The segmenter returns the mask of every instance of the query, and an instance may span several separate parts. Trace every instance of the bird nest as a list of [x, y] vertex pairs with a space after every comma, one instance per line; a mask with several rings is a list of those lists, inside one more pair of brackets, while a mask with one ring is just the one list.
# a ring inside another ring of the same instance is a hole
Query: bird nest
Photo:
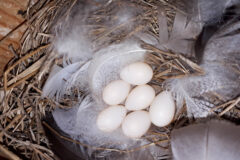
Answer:
[[[14, 57], [9, 63], [1, 79], [1, 94], [4, 94], [0, 109], [1, 114], [0, 117], [0, 139], [1, 143], [0, 150], [3, 156], [13, 159], [58, 159], [54, 149], [54, 142], [49, 141], [49, 134], [53, 135], [65, 141], [92, 148], [96, 150], [106, 150], [123, 154], [137, 151], [152, 145], [156, 145], [169, 151], [170, 139], [170, 133], [173, 128], [179, 128], [193, 122], [197, 120], [187, 117], [185, 106], [176, 116], [170, 126], [161, 128], [150, 130], [148, 135], [154, 135], [153, 138], [146, 137], [150, 140], [149, 144], [135, 148], [129, 148], [129, 150], [120, 150], [112, 148], [96, 147], [72, 139], [59, 132], [55, 127], [48, 123], [46, 118], [56, 107], [67, 108], [71, 107], [75, 100], [67, 96], [59, 102], [42, 96], [42, 89], [54, 64], [61, 65], [63, 57], [57, 56], [52, 46], [55, 36], [52, 31], [55, 26], [71, 17], [71, 12], [78, 0], [41, 0], [30, 6], [23, 15], [25, 19], [24, 23], [29, 27], [22, 36], [21, 45], [16, 51], [18, 57]], [[110, 1], [102, 6], [96, 1], [88, 1], [93, 5], [99, 6], [99, 9], [89, 14], [87, 18], [88, 24], [86, 27], [90, 27], [90, 31], [89, 35], [99, 49], [115, 43], [119, 43], [130, 38], [134, 38], [135, 34], [139, 32], [146, 32], [155, 37], [159, 36], [158, 16], [160, 8], [164, 9], [168, 22], [168, 30], [172, 29], [173, 24], [176, 11], [185, 12], [181, 0], [145, 0], [137, 1], [133, 0], [129, 2], [131, 5], [142, 10], [142, 14], [130, 19], [131, 23], [134, 22], [134, 26], [127, 30], [123, 29], [128, 25], [128, 22], [110, 28], [102, 23], [108, 18], [113, 21], [115, 17], [111, 17], [112, 12], [115, 12], [116, 6], [121, 5], [125, 1]], [[142, 41], [140, 46], [148, 51], [145, 61], [154, 68], [154, 76], [152, 81], [150, 82], [158, 92], [163, 90], [162, 85], [165, 80], [175, 78], [180, 78], [188, 76], [205, 74], [204, 72], [195, 62], [191, 57], [185, 57], [181, 54], [170, 51], [164, 51], [159, 49], [152, 45]], [[238, 105], [240, 98], [234, 99], [226, 103], [221, 102], [221, 97], [215, 94], [211, 94], [210, 96], [215, 99], [217, 106], [211, 110], [218, 118], [226, 118], [235, 121], [239, 118], [239, 111], [236, 106]], [[17, 30], [19, 26], [11, 32], [12, 34]], [[168, 159], [172, 155], [168, 155], [164, 158]]]

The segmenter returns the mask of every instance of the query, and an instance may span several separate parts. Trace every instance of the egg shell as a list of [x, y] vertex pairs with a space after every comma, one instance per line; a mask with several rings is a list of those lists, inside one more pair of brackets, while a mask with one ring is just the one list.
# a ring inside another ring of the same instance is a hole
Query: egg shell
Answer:
[[98, 116], [97, 121], [97, 125], [100, 130], [106, 132], [111, 132], [119, 128], [127, 113], [127, 111], [125, 107], [121, 105], [117, 105], [115, 106], [111, 106], [103, 110]]
[[146, 108], [149, 107], [153, 100], [155, 96], [155, 90], [149, 85], [142, 85], [135, 87], [130, 93], [127, 98], [125, 103], [125, 107], [129, 110], [141, 110]]
[[159, 127], [163, 127], [167, 125], [171, 122], [174, 117], [175, 111], [175, 104], [172, 96], [170, 92], [166, 91], [164, 91], [162, 92], [156, 96], [151, 105], [149, 109], [149, 111], [151, 122], [155, 125]]
[[145, 134], [147, 132], [151, 125], [150, 116], [149, 118], [149, 113], [145, 111], [136, 111], [132, 112], [126, 116], [122, 124], [122, 130], [124, 134], [125, 135], [131, 138], [139, 138]]
[[153, 75], [153, 71], [151, 67], [147, 64], [142, 62], [136, 62], [124, 67], [121, 71], [120, 74], [121, 79], [131, 84], [136, 85], [142, 85], [147, 83], [152, 79]]
[[106, 104], [111, 105], [116, 105], [121, 103], [125, 100], [128, 95], [131, 88], [131, 85], [128, 83], [122, 80], [115, 80], [117, 81], [113, 81], [106, 86], [103, 91], [103, 99]]

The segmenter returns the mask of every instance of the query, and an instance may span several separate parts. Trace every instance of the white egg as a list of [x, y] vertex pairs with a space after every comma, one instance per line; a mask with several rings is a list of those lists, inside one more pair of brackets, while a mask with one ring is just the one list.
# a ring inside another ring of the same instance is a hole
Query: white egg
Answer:
[[115, 130], [120, 127], [120, 126], [126, 115], [127, 111], [125, 107], [121, 105], [117, 105], [115, 106], [111, 106], [103, 110], [98, 116], [97, 121], [97, 125], [100, 130], [106, 132], [111, 132]]
[[121, 103], [125, 100], [128, 95], [131, 88], [130, 84], [122, 80], [115, 80], [117, 81], [113, 81], [106, 86], [103, 91], [103, 99], [106, 104], [112, 105], [116, 105]]
[[139, 138], [145, 134], [147, 132], [151, 125], [150, 116], [149, 118], [149, 113], [145, 111], [136, 111], [127, 115], [122, 124], [122, 130], [125, 135], [132, 138]]
[[166, 91], [164, 91], [162, 92], [156, 96], [151, 105], [149, 109], [150, 118], [153, 124], [157, 126], [162, 127], [167, 125], [171, 122], [174, 117], [175, 111], [175, 104], [172, 96], [170, 92]]
[[152, 79], [153, 75], [153, 71], [151, 67], [147, 64], [142, 62], [135, 62], [137, 63], [133, 63], [125, 67], [121, 70], [120, 75], [121, 79], [131, 84], [136, 85], [142, 85], [147, 83]]
[[141, 110], [146, 108], [149, 107], [153, 100], [155, 96], [155, 91], [151, 86], [147, 85], [142, 85], [135, 87], [130, 93], [125, 103], [125, 107], [129, 110]]

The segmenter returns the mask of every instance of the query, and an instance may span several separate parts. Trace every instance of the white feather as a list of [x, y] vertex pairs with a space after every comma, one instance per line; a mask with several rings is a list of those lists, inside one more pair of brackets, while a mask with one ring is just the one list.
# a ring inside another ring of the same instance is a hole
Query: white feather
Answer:
[[240, 138], [239, 140], [240, 132], [240, 127], [230, 123], [222, 121], [212, 121], [205, 124], [197, 124], [178, 129], [174, 130], [171, 135], [171, 146], [173, 154], [174, 160], [231, 160], [235, 160], [239, 159], [240, 155], [239, 149], [240, 145]]
[[98, 100], [101, 96], [104, 85], [105, 86], [110, 82], [114, 80], [120, 79], [119, 75], [121, 67], [122, 68], [128, 64], [138, 61], [143, 61], [146, 50], [139, 47], [141, 46], [136, 42], [128, 41], [125, 42], [117, 45], [113, 45], [99, 51], [94, 57], [91, 63], [89, 70], [89, 83], [93, 94]]
[[[53, 112], [54, 120], [55, 118], [57, 124], [60, 128], [60, 129], [66, 133], [67, 133], [74, 139], [80, 140], [81, 142], [86, 143], [91, 146], [99, 147], [102, 146], [106, 146], [110, 148], [126, 149], [127, 148], [133, 147], [137, 145], [142, 145], [147, 143], [147, 141], [139, 140], [134, 140], [127, 137], [122, 134], [121, 129], [119, 129], [111, 133], [106, 133], [99, 130], [96, 124], [96, 121], [98, 113], [103, 109], [97, 105], [91, 97], [90, 95], [86, 97], [85, 97], [78, 106], [74, 106], [72, 109], [68, 110], [57, 109]], [[89, 150], [88, 151], [90, 155], [93, 150], [94, 152], [94, 149], [88, 148]]]
[[89, 40], [85, 34], [86, 31], [82, 28], [85, 28], [81, 25], [77, 26], [75, 26], [71, 31], [60, 36], [59, 36], [54, 44], [58, 54], [64, 56], [65, 59], [63, 59], [67, 61], [71, 60], [72, 63], [82, 61], [87, 61], [92, 58], [93, 53], [90, 41]]
[[[43, 91], [43, 96], [46, 96], [50, 98], [54, 98], [55, 96], [56, 100], [59, 100], [65, 94], [71, 95], [71, 91], [70, 91], [72, 87], [77, 86], [78, 89], [84, 89], [86, 86], [87, 77], [87, 73], [86, 72], [89, 65], [89, 63], [77, 62], [67, 66], [64, 68], [58, 67], [60, 66], [54, 65], [54, 66], [47, 81], [44, 86]], [[81, 84], [80, 82], [81, 80]]]
[[[53, 113], [54, 118], [57, 124], [63, 132], [70, 134], [71, 138], [81, 141], [80, 142], [88, 144], [89, 146], [113, 148], [122, 150], [138, 148], [143, 145], [151, 143], [144, 139], [133, 139], [129, 138], [122, 134], [121, 128], [111, 133], [105, 133], [99, 130], [96, 125], [96, 121], [98, 113], [102, 110], [94, 101], [89, 95], [82, 100], [80, 106], [75, 106], [71, 109], [67, 110], [60, 109], [56, 109]], [[114, 159], [121, 159], [130, 160], [134, 159], [145, 160], [146, 157], [149, 160], [157, 159], [160, 157], [169, 153], [169, 151], [164, 149], [159, 148], [158, 146], [153, 145], [146, 148], [141, 149], [141, 150], [130, 153], [122, 154], [118, 155], [118, 153], [107, 151], [101, 151], [95, 156], [99, 157], [103, 157], [111, 159], [114, 157]], [[96, 149], [89, 147], [87, 149], [87, 153], [90, 157]]]
[[[44, 95], [52, 97], [55, 96], [60, 97], [65, 94], [72, 94], [68, 91], [73, 87], [85, 92], [85, 97], [81, 96], [80, 95], [78, 104], [69, 110], [57, 109], [53, 112], [54, 119], [61, 130], [69, 134], [71, 137], [89, 145], [96, 146], [103, 146], [109, 148], [129, 149], [147, 143], [147, 141], [142, 139], [136, 140], [132, 140], [122, 135], [120, 129], [113, 133], [107, 134], [99, 131], [96, 125], [96, 119], [98, 114], [105, 106], [101, 99], [102, 88], [111, 81], [119, 78], [119, 71], [123, 66], [136, 61], [143, 61], [146, 50], [142, 49], [138, 43], [139, 42], [128, 41], [102, 49], [96, 53], [93, 53], [92, 45], [86, 36], [86, 31], [82, 30], [81, 25], [75, 28], [67, 34], [64, 34], [57, 39], [55, 46], [60, 55], [64, 56], [67, 59], [63, 69], [51, 77], [48, 80], [44, 88]], [[186, 40], [195, 36], [199, 31], [198, 24], [195, 22], [187, 23], [187, 18], [183, 15], [177, 12], [173, 30], [167, 42], [163, 43], [160, 47], [164, 47], [168, 49], [178, 50], [180, 52], [188, 52], [192, 42], [191, 43]], [[174, 89], [179, 96], [182, 101], [183, 97], [188, 100], [188, 104], [196, 104], [192, 97], [196, 92], [189, 94], [189, 88], [187, 82], [193, 86], [197, 83], [197, 87], [204, 86], [207, 81], [215, 76], [211, 76], [206, 79], [202, 86], [199, 77], [193, 78], [189, 78], [188, 81], [181, 81], [175, 80], [177, 86], [174, 86], [174, 82], [170, 83], [170, 89]], [[201, 111], [195, 111], [199, 107], [188, 107], [193, 110], [190, 113], [202, 114]], [[130, 17], [126, 15], [119, 21], [126, 21]], [[202, 93], [206, 88], [202, 88], [196, 93]], [[89, 149], [89, 154], [92, 154], [93, 150]], [[164, 41], [167, 36], [165, 35], [163, 40], [159, 41]], [[219, 83], [215, 84], [213, 86], [219, 86]], [[152, 154], [157, 152], [152, 150]], [[180, 86], [183, 88], [178, 88]]]
[[[87, 16], [88, 11], [83, 11], [83, 15], [76, 15], [77, 18], [70, 18], [70, 21], [64, 27], [64, 22], [61, 29], [62, 33], [58, 34], [54, 43], [54, 46], [59, 55], [63, 57], [63, 67], [58, 71], [53, 70], [44, 87], [43, 95], [53, 99], [56, 95], [57, 100], [64, 95], [71, 95], [71, 89], [73, 88], [83, 92], [83, 94], [80, 93], [79, 99], [76, 105], [71, 108], [66, 110], [58, 108], [54, 110], [53, 115], [55, 121], [58, 127], [72, 138], [77, 140], [90, 146], [112, 148], [126, 150], [140, 147], [142, 145], [150, 143], [145, 139], [130, 139], [123, 134], [120, 128], [112, 133], [105, 133], [99, 130], [96, 124], [97, 115], [107, 106], [102, 101], [102, 91], [104, 86], [112, 80], [120, 79], [119, 75], [120, 69], [124, 66], [137, 61], [144, 61], [146, 50], [141, 48], [138, 41], [128, 40], [119, 44], [114, 44], [105, 48], [99, 50], [99, 46], [94, 46], [100, 43], [105, 43], [104, 39], [97, 39], [95, 44], [93, 44], [86, 35], [90, 32], [84, 27], [84, 20], [80, 20], [86, 16]], [[120, 9], [116, 8], [116, 15], [110, 15], [117, 18], [112, 21], [106, 21], [106, 28], [114, 28], [119, 25], [126, 23], [125, 27], [123, 27], [123, 30], [132, 31], [135, 21], [131, 20], [140, 14], [141, 9], [131, 6], [127, 1], [120, 5]], [[155, 145], [137, 152], [123, 155], [119, 155], [120, 159], [127, 159], [136, 158], [141, 159], [145, 158], [152, 159], [166, 152], [160, 149]], [[142, 40], [156, 44], [157, 42], [154, 38], [143, 33], [139, 33], [138, 35]], [[105, 151], [97, 151], [98, 153], [93, 156], [102, 157], [109, 156], [113, 152]], [[85, 153], [92, 155], [95, 150], [94, 148], [87, 148]], [[119, 34], [117, 29], [117, 31], [110, 34]], [[77, 14], [83, 10], [78, 9]], [[108, 35], [104, 38], [108, 40]], [[99, 51], [93, 52], [98, 49]]]
[[58, 99], [66, 92], [63, 91], [65, 87], [67, 81], [72, 75], [75, 72], [79, 69], [80, 65], [79, 63], [75, 63], [63, 68], [62, 68], [56, 65], [53, 68], [47, 81], [44, 86], [43, 91], [43, 96], [47, 96], [51, 98], [54, 98], [55, 95], [57, 100]]
[[[98, 114], [107, 106], [102, 101], [101, 95], [103, 87], [109, 82], [119, 78], [119, 70], [124, 66], [132, 62], [144, 60], [144, 57], [146, 50], [140, 48], [140, 46], [137, 42], [127, 41], [117, 45], [113, 45], [101, 50], [97, 53], [95, 55], [93, 59], [84, 65], [82, 67], [81, 65], [68, 76], [68, 81], [61, 87], [65, 90], [65, 86], [73, 86], [78, 87], [82, 86], [86, 88], [80, 90], [86, 90], [91, 89], [91, 92], [84, 97], [80, 97], [78, 104], [69, 110], [57, 109], [53, 112], [53, 116], [59, 128], [66, 133], [68, 133], [71, 137], [89, 145], [94, 146], [103, 146], [109, 148], [115, 148], [124, 150], [137, 147], [149, 143], [147, 140], [141, 139], [136, 140], [126, 137], [122, 132], [120, 128], [112, 133], [105, 133], [99, 130], [96, 125], [96, 121]], [[151, 152], [156, 154], [156, 146], [152, 146], [152, 147], [146, 150], [146, 152]], [[140, 155], [134, 153], [127, 156], [126, 155], [126, 159], [132, 158]], [[52, 84], [59, 77], [53, 75], [54, 79], [50, 77]], [[88, 153], [90, 156], [95, 149], [88, 148]], [[102, 154], [106, 156], [109, 153], [101, 152], [97, 155], [99, 156]], [[160, 150], [158, 150], [159, 154], [160, 155], [167, 152]], [[51, 85], [47, 81], [47, 88]], [[153, 157], [150, 154], [149, 157]], [[82, 70], [82, 72], [78, 71]]]

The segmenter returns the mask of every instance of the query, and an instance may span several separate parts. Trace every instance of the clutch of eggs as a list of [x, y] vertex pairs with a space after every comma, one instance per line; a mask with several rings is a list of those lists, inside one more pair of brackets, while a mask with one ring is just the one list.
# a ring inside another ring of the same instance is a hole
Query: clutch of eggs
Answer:
[[[113, 81], [106, 86], [103, 90], [102, 96], [103, 100], [109, 107], [100, 112], [97, 119], [97, 125], [100, 130], [104, 132], [111, 132], [117, 129], [121, 126], [123, 134], [129, 137], [134, 138], [139, 138], [147, 132], [151, 125], [151, 123], [159, 127], [163, 127], [167, 125], [171, 122], [174, 117], [175, 111], [175, 106], [173, 98], [170, 92], [164, 91], [159, 94], [155, 97], [155, 89], [146, 83], [150, 82], [153, 76], [153, 71], [151, 67], [147, 64], [142, 62], [137, 62], [129, 65], [123, 68], [120, 72], [120, 76], [121, 80]], [[135, 87], [131, 91], [131, 85]], [[128, 110], [131, 113], [127, 114]], [[147, 108], [149, 112], [145, 110]]]

